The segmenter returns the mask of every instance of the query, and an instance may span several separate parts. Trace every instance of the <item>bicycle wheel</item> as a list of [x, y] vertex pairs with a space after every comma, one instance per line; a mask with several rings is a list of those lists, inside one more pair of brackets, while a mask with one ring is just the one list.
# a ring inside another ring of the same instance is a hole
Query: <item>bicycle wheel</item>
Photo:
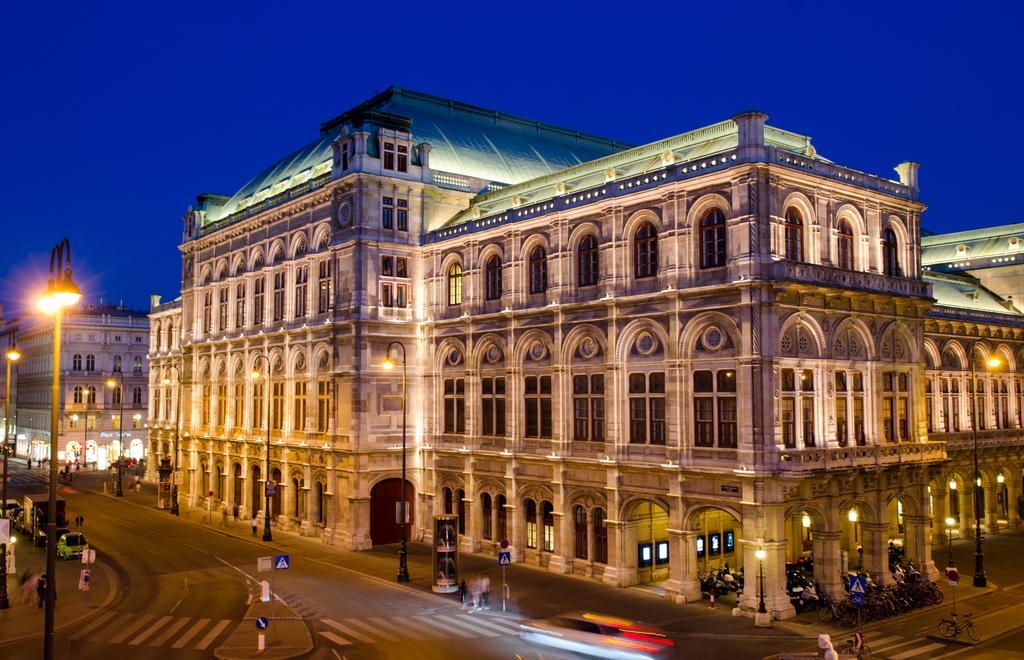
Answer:
[[951, 638], [955, 636], [957, 632], [955, 624], [949, 620], [943, 620], [939, 626], [939, 631], [943, 636]]
[[818, 618], [821, 623], [830, 623], [834, 618], [833, 610], [832, 607], [826, 604], [818, 608]]
[[966, 629], [968, 636], [974, 641], [980, 641], [980, 635], [975, 625], [971, 622], [967, 625]]
[[936, 586], [933, 586], [932, 595], [932, 604], [939, 604], [943, 602], [944, 598], [944, 593], [941, 589]]

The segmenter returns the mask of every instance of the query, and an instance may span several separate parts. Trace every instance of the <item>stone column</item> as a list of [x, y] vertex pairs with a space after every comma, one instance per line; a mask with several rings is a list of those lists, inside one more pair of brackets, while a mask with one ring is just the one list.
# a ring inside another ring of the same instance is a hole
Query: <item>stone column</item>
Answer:
[[553, 552], [549, 558], [548, 570], [557, 573], [568, 573], [571, 567], [571, 561], [572, 551], [566, 549], [565, 539], [572, 537], [566, 535], [566, 525], [571, 516], [565, 516], [564, 512], [558, 511], [553, 511], [554, 525], [554, 539]]
[[886, 540], [888, 535], [889, 527], [888, 522], [876, 523], [861, 522], [862, 546], [864, 550], [864, 570], [868, 572], [877, 585], [884, 586], [892, 582], [891, 574], [888, 569], [888, 552]]
[[1022, 522], [1017, 510], [1017, 498], [1021, 492], [1021, 484], [1020, 479], [1011, 477], [1007, 479], [1008, 507], [1008, 529], [1011, 531], [1020, 530]]
[[948, 515], [948, 490], [942, 488], [940, 489], [933, 489], [932, 494], [933, 508], [932, 513], [931, 542], [934, 547], [945, 547], [948, 543], [948, 539], [945, 520]]
[[997, 483], [990, 482], [985, 489], [984, 513], [983, 522], [985, 532], [990, 535], [999, 533], [998, 516], [998, 491], [1001, 485]]
[[691, 530], [681, 530], [673, 529], [669, 530], [670, 538], [670, 582], [676, 585], [676, 593], [670, 594], [677, 603], [700, 601], [702, 597], [698, 575], [695, 540], [698, 532]]
[[913, 516], [904, 514], [904, 520], [906, 529], [905, 558], [914, 560], [922, 574], [931, 580], [939, 576], [932, 557], [931, 534], [932, 521], [930, 517], [921, 515]]
[[[740, 540], [743, 546], [744, 591], [739, 600], [741, 610], [752, 613], [758, 610], [762, 589], [767, 611], [772, 614], [773, 618], [784, 619], [795, 616], [795, 610], [786, 591], [786, 577], [785, 570], [787, 541], [783, 540], [779, 541]], [[756, 552], [759, 548], [764, 550], [766, 554], [763, 564], [763, 588], [761, 582], [762, 562], [756, 558]]]
[[[813, 555], [815, 566], [815, 576], [827, 593], [834, 597], [839, 597], [843, 595], [844, 590], [840, 573], [840, 548], [841, 530], [819, 531], [813, 530]], [[745, 573], [745, 579], [749, 581], [749, 575]]]
[[372, 540], [369, 533], [370, 525], [370, 511], [371, 501], [369, 497], [349, 497], [350, 515], [349, 528], [350, 550], [369, 550], [372, 546]]
[[960, 512], [959, 526], [961, 538], [968, 539], [975, 539], [975, 492], [972, 484], [966, 484], [966, 489], [959, 492]]
[[625, 581], [628, 570], [626, 566], [622, 547], [623, 541], [623, 523], [619, 521], [606, 520], [608, 548], [608, 561], [603, 576], [603, 581], [608, 584], [616, 586], [625, 586]]
[[525, 552], [525, 533], [524, 524], [515, 500], [510, 499], [505, 506], [506, 516], [506, 525], [510, 534], [510, 543], [513, 549], [512, 557], [513, 561], [522, 562]]

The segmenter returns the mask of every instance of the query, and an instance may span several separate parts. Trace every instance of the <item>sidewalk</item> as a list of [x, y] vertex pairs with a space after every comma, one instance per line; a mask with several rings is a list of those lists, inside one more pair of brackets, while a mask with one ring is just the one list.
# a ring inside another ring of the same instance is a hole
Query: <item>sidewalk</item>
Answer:
[[[303, 656], [313, 650], [313, 640], [305, 621], [292, 609], [278, 600], [272, 608], [270, 603], [266, 603], [256, 600], [249, 606], [243, 621], [215, 651], [214, 656], [222, 660], [246, 660], [257, 656], [261, 658], [278, 660]], [[259, 652], [256, 619], [261, 616], [266, 617], [270, 624], [265, 633], [265, 651]]]
[[[91, 617], [114, 601], [118, 593], [116, 573], [106, 564], [99, 561], [91, 566], [90, 589], [86, 596], [78, 589], [80, 570], [86, 567], [78, 559], [68, 560], [57, 559], [57, 606], [55, 612], [55, 630], [61, 630], [84, 624]], [[43, 549], [33, 547], [20, 537], [15, 550], [15, 573], [8, 576], [7, 582], [10, 606], [8, 610], [0, 610], [0, 627], [4, 632], [2, 642], [6, 644], [35, 637], [42, 638], [44, 622], [44, 611], [38, 608], [35, 591], [31, 593], [30, 604], [23, 603], [20, 582], [21, 575], [27, 570], [42, 573], [45, 569], [45, 553]]]

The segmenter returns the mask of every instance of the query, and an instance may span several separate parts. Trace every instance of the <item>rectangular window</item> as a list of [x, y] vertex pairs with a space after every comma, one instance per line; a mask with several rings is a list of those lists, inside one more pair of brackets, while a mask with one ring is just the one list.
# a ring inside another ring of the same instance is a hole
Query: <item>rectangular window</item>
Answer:
[[254, 282], [254, 287], [253, 324], [260, 325], [264, 323], [264, 304], [265, 278], [259, 276]]
[[482, 378], [482, 424], [481, 433], [485, 436], [504, 436], [506, 432], [506, 383], [505, 378]]
[[295, 318], [301, 318], [306, 316], [307, 304], [307, 294], [308, 286], [309, 268], [307, 264], [296, 267], [295, 273], [295, 290], [294, 309], [293, 313]]
[[795, 427], [795, 397], [783, 397], [781, 400], [781, 420], [784, 446], [788, 448], [796, 448]]
[[253, 384], [252, 407], [252, 412], [251, 416], [253, 429], [263, 429], [264, 421], [263, 415], [264, 411], [264, 406], [263, 401], [264, 387], [262, 382]]
[[284, 316], [285, 271], [279, 271], [273, 274], [273, 321], [276, 322], [283, 320]]
[[900, 441], [907, 441], [908, 439], [909, 424], [908, 417], [908, 397], [899, 397], [897, 404], [897, 411], [899, 422], [898, 428]]
[[386, 196], [382, 198], [382, 227], [385, 229], [393, 229], [394, 223], [394, 198]]
[[395, 257], [395, 276], [402, 278], [408, 278], [408, 262], [407, 258], [403, 257]]
[[306, 430], [307, 386], [307, 381], [297, 381], [294, 383], [293, 400], [293, 413], [292, 426], [295, 432], [303, 432]]
[[633, 373], [629, 375], [630, 443], [661, 445], [666, 444], [665, 391], [665, 377], [663, 372], [654, 372], [650, 373]]
[[244, 283], [236, 285], [236, 304], [235, 329], [239, 329], [245, 326], [245, 306], [246, 288]]
[[395, 143], [387, 141], [382, 141], [382, 149], [383, 169], [390, 170], [395, 170]]
[[112, 428], [114, 430], [120, 430], [121, 426], [121, 419], [119, 414], [115, 414], [111, 416]]
[[229, 291], [228, 287], [222, 287], [219, 292], [218, 321], [218, 331], [225, 332], [228, 328]]
[[714, 447], [714, 397], [694, 397], [695, 434], [694, 439], [695, 445], [699, 447]]
[[227, 399], [227, 383], [219, 383], [217, 387], [217, 401], [216, 424], [223, 427], [226, 423]]
[[[86, 421], [86, 429], [91, 431], [96, 430], [96, 419], [97, 419], [95, 414], [88, 414]], [[167, 418], [171, 417], [168, 413]]]
[[403, 284], [398, 284], [395, 288], [395, 306], [399, 308], [405, 308], [407, 305], [407, 285]]
[[285, 385], [283, 382], [272, 382], [272, 388], [271, 411], [271, 429], [275, 431], [280, 431], [283, 427], [284, 397]]
[[526, 376], [525, 381], [525, 436], [533, 438], [552, 438], [552, 383], [551, 376]]
[[208, 334], [211, 332], [212, 318], [212, 306], [213, 296], [212, 291], [208, 291], [204, 292], [203, 319], [203, 325], [202, 329], [204, 334]]
[[894, 401], [892, 397], [885, 397], [883, 400], [883, 424], [884, 438], [886, 442], [894, 442], [896, 435], [894, 416]]
[[718, 410], [719, 414], [719, 446], [725, 448], [735, 448], [737, 445], [737, 402], [735, 397], [718, 397], [719, 406]]
[[397, 147], [398, 158], [397, 156], [397, 171], [402, 172], [407, 172], [408, 168], [408, 146], [399, 144]]
[[234, 388], [233, 417], [233, 428], [242, 428], [244, 424], [245, 383], [236, 383]]
[[381, 275], [389, 277], [394, 275], [394, 257], [390, 256], [382, 256], [381, 261]]
[[856, 397], [853, 399], [854, 421], [854, 429], [855, 439], [858, 446], [866, 445], [866, 439], [864, 425], [864, 401], [863, 397]]
[[803, 437], [803, 442], [805, 447], [815, 447], [814, 426], [814, 399], [809, 397], [801, 397], [801, 404], [802, 409], [801, 413]]
[[324, 433], [328, 432], [331, 415], [331, 381], [327, 380], [322, 380], [317, 382], [317, 432]]
[[393, 287], [392, 283], [382, 283], [381, 288], [380, 303], [382, 307], [390, 307], [394, 306]]
[[849, 441], [848, 426], [847, 399], [845, 395], [839, 395], [838, 392], [835, 400], [836, 432], [838, 445], [842, 447], [847, 446]]
[[324, 314], [329, 310], [332, 296], [331, 264], [330, 260], [324, 260], [319, 263], [318, 270], [318, 305], [317, 310], [318, 314]]
[[573, 436], [575, 441], [583, 441], [604, 442], [604, 379], [603, 374], [592, 374], [588, 375], [574, 375], [573, 380]]
[[458, 379], [444, 379], [444, 432], [451, 434], [465, 434], [465, 379]]
[[209, 425], [210, 421], [211, 393], [211, 386], [208, 384], [203, 384], [201, 390], [201, 425], [205, 427]]
[[397, 229], [400, 231], [408, 231], [408, 204], [407, 200], [399, 199], [397, 203], [396, 220], [397, 218]]

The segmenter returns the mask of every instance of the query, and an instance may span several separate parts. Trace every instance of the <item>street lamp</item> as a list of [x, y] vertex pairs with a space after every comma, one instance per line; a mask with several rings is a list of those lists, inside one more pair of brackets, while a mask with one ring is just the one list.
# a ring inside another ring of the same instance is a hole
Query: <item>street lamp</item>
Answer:
[[[974, 587], [987, 587], [987, 578], [984, 568], [983, 537], [981, 530], [981, 500], [977, 429], [978, 425], [977, 402], [977, 386], [976, 369], [977, 365], [975, 349], [979, 340], [975, 339], [971, 345], [970, 357], [972, 373], [971, 392], [971, 406], [973, 446], [974, 478], [974, 502], [976, 547], [975, 558], [975, 572], [973, 578]], [[985, 359], [986, 371], [997, 368], [1002, 364], [999, 358], [991, 355]]]
[[953, 526], [957, 523], [954, 517], [945, 517], [945, 523], [947, 527], [948, 541], [948, 558], [947, 567], [952, 567], [954, 564], [952, 550], [952, 534]]
[[[4, 504], [3, 517], [8, 517], [8, 510], [6, 506], [7, 498], [8, 464], [8, 457], [11, 451], [10, 441], [11, 415], [11, 397], [10, 393], [11, 385], [11, 374], [12, 366], [22, 355], [13, 343], [6, 353], [7, 360], [6, 369], [5, 408], [5, 423], [3, 445], [3, 472], [2, 495]], [[0, 604], [0, 609], [5, 609], [4, 605]]]
[[755, 555], [759, 562], [759, 580], [760, 584], [759, 595], [758, 614], [766, 614], [767, 612], [765, 600], [765, 593], [763, 565], [764, 560], [766, 557], [766, 553], [763, 548], [759, 548], [755, 551]]
[[123, 417], [124, 407], [124, 387], [123, 372], [118, 368], [111, 374], [117, 374], [120, 382], [120, 390], [115, 389], [119, 383], [112, 377], [107, 379], [106, 384], [112, 391], [118, 394], [120, 408], [118, 428], [119, 434], [119, 451], [117, 471], [118, 479], [115, 496], [119, 497], [123, 497], [122, 474], [124, 460], [123, 443], [123, 431], [124, 421]]
[[406, 584], [410, 580], [407, 563], [407, 542], [408, 510], [406, 477], [407, 431], [406, 425], [407, 411], [407, 368], [406, 349], [403, 343], [396, 341], [391, 341], [388, 346], [386, 352], [386, 357], [382, 365], [387, 370], [394, 368], [395, 364], [391, 357], [392, 347], [401, 347], [402, 371], [402, 442], [401, 465], [401, 503], [399, 509], [399, 524], [401, 532], [401, 538], [399, 554], [399, 567], [397, 575], [397, 582]]
[[54, 612], [56, 600], [56, 561], [57, 469], [56, 460], [58, 448], [60, 396], [60, 362], [61, 322], [64, 309], [77, 303], [81, 298], [81, 292], [73, 282], [71, 264], [71, 252], [69, 240], [65, 238], [51, 250], [48, 286], [38, 303], [41, 310], [54, 316], [51, 400], [49, 478], [47, 520], [46, 568], [46, 585], [44, 631], [44, 660], [52, 660], [54, 647]]
[[[171, 514], [178, 516], [180, 511], [178, 501], [178, 462], [180, 427], [180, 410], [182, 383], [180, 369], [175, 365], [169, 365], [167, 368], [175, 373], [175, 378], [177, 383], [175, 421], [174, 461], [173, 466]], [[170, 384], [170, 379], [165, 377], [162, 382], [165, 386]]]
[[[265, 491], [265, 506], [264, 529], [262, 539], [265, 543], [272, 541], [270, 508], [271, 506], [269, 485], [271, 469], [270, 465], [271, 457], [271, 428], [270, 420], [271, 408], [270, 404], [271, 388], [270, 376], [271, 368], [270, 358], [266, 355], [259, 354], [254, 357], [257, 364], [260, 360], [266, 361], [267, 376], [264, 397], [266, 401], [266, 418], [264, 422], [267, 428], [266, 447], [266, 473], [264, 481]], [[254, 380], [258, 379], [260, 375], [258, 371], [254, 370], [251, 375]]]

